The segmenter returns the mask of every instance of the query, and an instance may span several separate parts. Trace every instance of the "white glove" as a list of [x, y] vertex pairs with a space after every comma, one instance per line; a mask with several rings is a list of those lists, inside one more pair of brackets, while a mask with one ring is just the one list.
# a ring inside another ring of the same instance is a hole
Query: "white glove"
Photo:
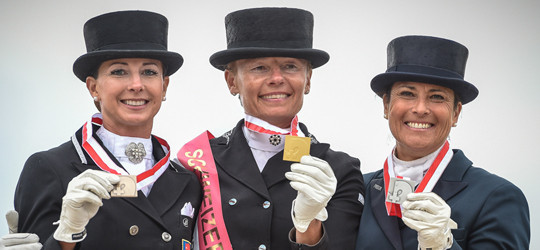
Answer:
[[417, 231], [418, 235], [419, 249], [425, 249], [429, 248], [434, 249], [447, 249], [451, 247], [453, 242], [453, 236], [450, 229], [457, 229], [457, 224], [450, 218], [451, 210], [447, 203], [435, 193], [429, 192], [431, 193], [411, 193], [407, 195], [407, 200], [402, 203], [402, 220], [408, 227]]
[[39, 239], [38, 235], [30, 233], [18, 233], [18, 214], [15, 210], [11, 210], [6, 213], [6, 218], [9, 229], [9, 234], [2, 236], [0, 240], [0, 250], [38, 250], [42, 248], [42, 244], [39, 243]]
[[119, 176], [102, 171], [94, 170], [87, 170], [70, 181], [67, 188], [66, 194], [63, 198], [62, 209], [58, 223], [59, 225], [53, 236], [58, 241], [73, 243], [82, 241], [86, 236], [86, 232], [85, 227], [89, 221], [97, 212], [102, 203], [102, 199], [110, 199], [109, 193], [114, 187], [113, 185], [119, 182]]
[[291, 212], [292, 219], [295, 227], [299, 232], [305, 232], [313, 219], [317, 219], [324, 222], [328, 216], [325, 206], [335, 193], [337, 182], [332, 169], [326, 161], [307, 155], [302, 157], [300, 163], [293, 163], [291, 166], [291, 171], [285, 174], [286, 178], [290, 180], [290, 184], [292, 188], [298, 191], [297, 198], [293, 200]]

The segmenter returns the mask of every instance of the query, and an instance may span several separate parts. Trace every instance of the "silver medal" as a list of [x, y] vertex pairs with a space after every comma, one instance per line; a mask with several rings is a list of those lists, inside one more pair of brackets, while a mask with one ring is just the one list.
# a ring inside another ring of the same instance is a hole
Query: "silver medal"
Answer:
[[416, 183], [415, 181], [391, 177], [390, 180], [388, 187], [388, 191], [386, 201], [393, 203], [401, 204], [405, 201], [407, 196], [409, 193], [413, 193], [415, 189]]

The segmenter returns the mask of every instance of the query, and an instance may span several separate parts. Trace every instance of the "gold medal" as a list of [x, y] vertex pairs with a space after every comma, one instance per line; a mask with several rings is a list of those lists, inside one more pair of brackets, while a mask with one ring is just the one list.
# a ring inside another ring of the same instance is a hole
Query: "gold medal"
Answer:
[[286, 135], [285, 138], [285, 142], [283, 160], [285, 161], [300, 162], [301, 157], [305, 155], [309, 155], [310, 149], [311, 139], [308, 137], [300, 137], [296, 136]]
[[120, 182], [116, 184], [114, 189], [111, 192], [111, 197], [137, 197], [137, 187], [136, 176], [134, 175], [120, 175]]

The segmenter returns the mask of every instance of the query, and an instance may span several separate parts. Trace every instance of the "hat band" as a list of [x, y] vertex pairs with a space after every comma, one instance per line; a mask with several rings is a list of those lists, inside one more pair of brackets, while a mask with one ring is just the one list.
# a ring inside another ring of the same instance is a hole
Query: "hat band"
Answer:
[[427, 66], [417, 65], [398, 65], [388, 68], [387, 73], [392, 72], [414, 73], [427, 75], [431, 75], [440, 77], [457, 78], [463, 80], [463, 76], [460, 74], [453, 71], [437, 68]]
[[118, 43], [116, 44], [110, 44], [97, 48], [92, 51], [113, 50], [167, 50], [167, 48], [159, 44], [153, 43]]
[[240, 41], [229, 43], [227, 49], [242, 48], [257, 47], [266, 48], [290, 49], [311, 49], [313, 44], [309, 41], [305, 40], [285, 41], [280, 40], [272, 41], [264, 40], [266, 41], [243, 41], [245, 42]]

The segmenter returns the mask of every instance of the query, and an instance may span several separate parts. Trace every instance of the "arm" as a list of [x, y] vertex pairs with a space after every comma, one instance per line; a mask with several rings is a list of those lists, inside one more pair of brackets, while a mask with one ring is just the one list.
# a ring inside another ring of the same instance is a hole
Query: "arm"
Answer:
[[[360, 218], [363, 209], [363, 205], [358, 200], [360, 194], [364, 195], [363, 179], [359, 167], [360, 162], [356, 159], [344, 154], [341, 154], [333, 159], [327, 159], [330, 163], [337, 179], [337, 186], [333, 195], [324, 210], [327, 220], [321, 223], [322, 220], [313, 220], [308, 229], [303, 234], [297, 230], [293, 229], [298, 243], [304, 243], [313, 247], [309, 249], [325, 249], [329, 248], [336, 249], [354, 249]], [[332, 240], [332, 247], [328, 246], [328, 240]]]
[[328, 220], [323, 223], [325, 227], [328, 238], [331, 243], [331, 249], [354, 249], [357, 239], [360, 220], [363, 210], [363, 204], [359, 200], [359, 195], [365, 196], [365, 191], [362, 174], [360, 170], [360, 163], [358, 159], [346, 156], [346, 160], [342, 160], [337, 163], [329, 159], [334, 168], [338, 182], [336, 191], [332, 198], [327, 205], [328, 215]]
[[509, 182], [505, 183], [492, 191], [485, 199], [480, 212], [474, 224], [468, 229], [468, 233], [466, 245], [468, 249], [528, 249], [530, 242], [530, 225], [529, 210], [527, 201], [521, 190]]
[[62, 180], [53, 167], [56, 164], [61, 164], [57, 161], [51, 161], [45, 152], [32, 155], [26, 162], [19, 179], [15, 193], [15, 208], [19, 213], [19, 219], [18, 228], [19, 232], [36, 233], [39, 237], [41, 243], [45, 245], [45, 242], [50, 238], [54, 241], [51, 236], [56, 228], [53, 224], [60, 216], [62, 198], [65, 193], [65, 189], [68, 180]]
[[[44, 152], [42, 157], [31, 157], [25, 166], [16, 191], [15, 206], [20, 208], [22, 216], [18, 227], [27, 232], [34, 232], [39, 235], [44, 234], [39, 238], [45, 239], [44, 248], [52, 248], [73, 249], [76, 243], [82, 241], [86, 236], [86, 224], [95, 215], [102, 204], [101, 200], [110, 198], [109, 192], [119, 180], [118, 176], [98, 170], [87, 170], [72, 179], [70, 175], [64, 173], [71, 171], [67, 168], [54, 168], [67, 163], [43, 160], [48, 156]], [[63, 188], [65, 180], [70, 180], [67, 189]], [[40, 205], [43, 203], [53, 203], [50, 207]], [[61, 177], [54, 170], [58, 170], [65, 176]], [[70, 244], [59, 244], [59, 242], [72, 243]], [[50, 189], [41, 187], [53, 186]]]

